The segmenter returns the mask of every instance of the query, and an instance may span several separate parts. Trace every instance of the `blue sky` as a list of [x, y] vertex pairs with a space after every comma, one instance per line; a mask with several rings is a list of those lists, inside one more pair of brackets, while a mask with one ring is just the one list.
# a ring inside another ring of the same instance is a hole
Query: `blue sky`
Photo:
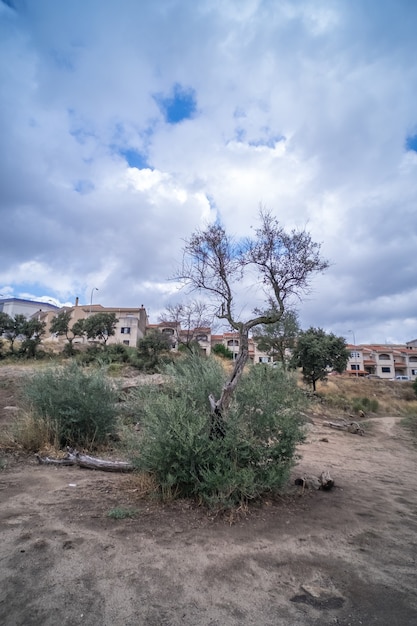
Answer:
[[[183, 0], [133, 1], [95, 0], [61, 3], [54, 0], [0, 0], [0, 131], [2, 139], [0, 154], [0, 294], [52, 298], [60, 303], [89, 301], [92, 288], [98, 287], [94, 300], [108, 306], [146, 306], [153, 322], [166, 305], [184, 297], [169, 279], [181, 260], [182, 240], [211, 220], [219, 219], [237, 239], [251, 233], [260, 204], [271, 210], [285, 228], [307, 227], [331, 263], [330, 270], [315, 280], [311, 294], [299, 306], [302, 327], [319, 326], [351, 339], [353, 328], [357, 342], [403, 342], [417, 337], [417, 92], [416, 38], [417, 4], [411, 0], [315, 0], [239, 0], [190, 2]], [[252, 306], [253, 290], [241, 290], [242, 309]]]

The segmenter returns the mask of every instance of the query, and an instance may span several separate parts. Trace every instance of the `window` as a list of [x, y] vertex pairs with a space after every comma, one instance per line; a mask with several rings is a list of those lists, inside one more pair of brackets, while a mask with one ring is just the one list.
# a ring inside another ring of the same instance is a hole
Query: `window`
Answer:
[[410, 356], [409, 359], [410, 362], [417, 362], [417, 357], [415, 356]]
[[412, 376], [416, 376], [417, 375], [417, 371], [416, 369], [412, 369], [411, 372]]
[[171, 328], [164, 328], [163, 330], [162, 328], [162, 333], [170, 336], [174, 335], [174, 330]]
[[358, 352], [351, 352], [351, 358], [360, 358], [360, 353]]
[[383, 366], [381, 369], [382, 373], [391, 373], [391, 367]]
[[123, 345], [125, 345], [129, 346], [129, 340], [123, 340]]
[[379, 355], [379, 360], [390, 360], [390, 355], [388, 354], [383, 353]]
[[205, 334], [199, 334], [196, 336], [196, 340], [199, 342], [200, 341], [207, 341], [208, 339], [207, 335]]
[[232, 340], [228, 340], [227, 345], [228, 347], [239, 346], [239, 341], [236, 339], [230, 339]]
[[121, 327], [121, 334], [130, 334], [130, 327]]
[[359, 371], [359, 365], [357, 364], [351, 364], [351, 370], [355, 371]]

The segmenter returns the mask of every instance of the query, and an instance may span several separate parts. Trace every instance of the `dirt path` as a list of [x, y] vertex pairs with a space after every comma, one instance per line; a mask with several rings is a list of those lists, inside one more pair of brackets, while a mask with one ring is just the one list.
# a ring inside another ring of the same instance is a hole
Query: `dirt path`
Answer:
[[[329, 468], [337, 483], [333, 492], [307, 492], [295, 498], [268, 503], [232, 526], [182, 502], [164, 508], [137, 499], [137, 489], [131, 477], [75, 469], [38, 466], [33, 461], [19, 462], [0, 472], [0, 623], [5, 626], [55, 625], [60, 624], [91, 626], [160, 626], [317, 625], [415, 626], [417, 622], [416, 562], [417, 548], [417, 493], [415, 487], [417, 452], [409, 444], [397, 418], [374, 418], [371, 433], [363, 438], [323, 427], [318, 419], [301, 451], [302, 459], [295, 473], [319, 474], [323, 468]], [[113, 520], [106, 515], [114, 506], [128, 506], [137, 510], [135, 519]]]

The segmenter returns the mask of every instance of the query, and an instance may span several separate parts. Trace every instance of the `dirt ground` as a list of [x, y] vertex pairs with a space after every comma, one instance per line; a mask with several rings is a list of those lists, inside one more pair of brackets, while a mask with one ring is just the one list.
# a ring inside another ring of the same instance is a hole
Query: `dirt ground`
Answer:
[[[31, 457], [4, 456], [0, 476], [0, 624], [7, 626], [53, 625], [114, 626], [229, 626], [252, 625], [279, 626], [342, 625], [415, 626], [417, 622], [417, 586], [416, 567], [417, 545], [417, 455], [397, 417], [374, 417], [369, 432], [363, 437], [326, 428], [317, 416], [300, 451], [302, 458], [293, 473], [293, 478], [304, 473], [316, 475], [328, 468], [337, 483], [331, 492], [306, 491], [293, 487], [293, 494], [263, 504], [232, 524], [184, 501], [166, 505], [140, 499], [134, 477], [73, 468], [41, 466]], [[0, 429], [13, 413], [13, 387], [0, 384]], [[134, 518], [114, 520], [107, 513], [116, 507], [128, 507], [137, 511]]]

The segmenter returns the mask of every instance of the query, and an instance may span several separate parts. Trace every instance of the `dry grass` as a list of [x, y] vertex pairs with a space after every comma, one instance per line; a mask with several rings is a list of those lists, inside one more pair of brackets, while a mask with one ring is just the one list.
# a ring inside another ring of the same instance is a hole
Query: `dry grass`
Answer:
[[359, 401], [366, 399], [370, 405], [378, 403], [377, 414], [397, 416], [417, 414], [417, 397], [413, 389], [412, 384], [407, 382], [391, 381], [340, 376], [331, 376], [327, 382], [323, 382], [318, 385], [318, 396], [323, 399], [322, 409], [347, 413], [354, 413]]
[[38, 452], [49, 453], [52, 449], [55, 453], [59, 449], [58, 442], [54, 440], [54, 430], [45, 420], [36, 420], [32, 414], [27, 412], [21, 412], [14, 423], [4, 429], [0, 444], [9, 449], [17, 448], [29, 452]]
[[153, 475], [145, 472], [136, 472], [126, 477], [126, 480], [119, 487], [133, 496], [138, 499], [141, 499], [150, 495], [157, 493], [159, 488], [157, 481]]

